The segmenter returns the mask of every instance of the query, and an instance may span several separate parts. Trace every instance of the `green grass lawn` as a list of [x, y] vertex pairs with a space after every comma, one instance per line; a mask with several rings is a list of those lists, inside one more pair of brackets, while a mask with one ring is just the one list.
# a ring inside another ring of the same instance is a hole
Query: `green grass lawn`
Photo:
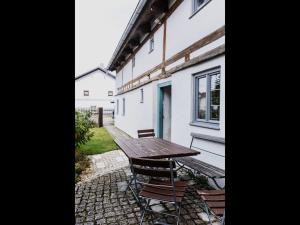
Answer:
[[114, 150], [118, 149], [111, 136], [107, 131], [106, 129], [102, 127], [103, 128], [93, 128], [91, 129], [94, 134], [90, 141], [84, 145], [80, 147], [80, 151], [85, 154], [88, 155], [99, 154], [113, 150]]

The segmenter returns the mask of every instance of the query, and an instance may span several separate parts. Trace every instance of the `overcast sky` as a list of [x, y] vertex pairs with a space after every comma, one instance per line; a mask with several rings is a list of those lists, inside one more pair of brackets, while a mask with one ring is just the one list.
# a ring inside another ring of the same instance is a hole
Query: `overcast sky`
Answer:
[[138, 0], [75, 0], [75, 75], [77, 76], [95, 68], [103, 63], [105, 68], [106, 67], [115, 49], [138, 2]]

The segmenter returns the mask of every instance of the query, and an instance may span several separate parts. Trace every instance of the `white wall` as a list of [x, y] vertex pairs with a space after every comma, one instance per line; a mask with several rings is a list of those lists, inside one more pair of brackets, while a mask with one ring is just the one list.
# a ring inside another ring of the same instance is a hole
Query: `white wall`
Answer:
[[221, 27], [225, 24], [225, 0], [212, 0], [203, 8], [196, 14], [192, 18], [188, 18], [192, 15], [192, 0], [184, 0], [174, 12], [167, 20], [167, 36], [166, 57], [167, 59], [184, 49], [190, 45], [204, 37], [217, 29]]
[[[140, 88], [130, 92], [117, 96], [116, 95], [115, 101], [119, 100], [119, 113], [116, 112], [117, 110], [115, 109], [115, 125], [119, 128], [124, 131], [131, 136], [137, 138], [137, 130], [142, 129], [147, 129], [154, 128], [153, 119], [153, 109], [154, 111], [153, 102], [153, 84], [149, 84], [142, 87], [144, 90], [144, 102], [140, 104]], [[122, 98], [125, 98], [125, 116], [122, 115], [123, 103]]]
[[[171, 141], [184, 146], [189, 147], [191, 140], [191, 132], [225, 138], [225, 56], [221, 56], [201, 64], [176, 73], [172, 77], [172, 124]], [[192, 74], [211, 68], [215, 67], [217, 66], [221, 66], [221, 72], [220, 115], [220, 129], [218, 130], [211, 129], [189, 125], [192, 120], [193, 105], [192, 78]], [[197, 147], [202, 147], [208, 150], [225, 156], [225, 145], [217, 144], [210, 142], [206, 142], [202, 141]], [[224, 169], [225, 161], [223, 157], [215, 157], [211, 158], [211, 156], [205, 153], [195, 157], [197, 158]]]
[[150, 69], [156, 66], [162, 62], [162, 58], [163, 40], [163, 25], [155, 32], [154, 37], [154, 49], [150, 54], [149, 51], [149, 45], [150, 39], [146, 42], [136, 54], [135, 57], [135, 66], [133, 70], [133, 76], [134, 78], [140, 75]]
[[[184, 146], [189, 147], [191, 140], [191, 132], [192, 132], [225, 138], [225, 56], [221, 56], [201, 64], [176, 73], [170, 78], [149, 84], [142, 87], [144, 90], [144, 103], [140, 103], [140, 88], [116, 97], [119, 101], [119, 115], [116, 115], [115, 125], [129, 134], [134, 137], [137, 137], [137, 130], [140, 129], [154, 128], [157, 132], [157, 87], [158, 83], [162, 83], [171, 80], [172, 86], [172, 105], [171, 141]], [[221, 66], [221, 76], [220, 121], [219, 130], [210, 129], [191, 125], [193, 108], [192, 103], [193, 96], [192, 89], [192, 74], [211, 68], [216, 67], [217, 66]], [[195, 141], [194, 145], [200, 148], [225, 156], [225, 145], [206, 141]], [[197, 158], [220, 168], [225, 168], [225, 159], [208, 153], [203, 152], [195, 158]], [[124, 96], [126, 100], [126, 112], [125, 116], [121, 116], [122, 110], [122, 99]]]
[[[112, 96], [108, 96], [108, 91], [113, 91], [114, 95], [116, 94], [115, 83], [115, 79], [105, 74], [101, 71], [98, 70], [75, 81], [75, 107], [89, 107], [91, 106], [102, 107], [106, 109], [113, 109], [115, 104], [109, 103], [114, 100], [114, 96]], [[89, 90], [89, 96], [84, 96], [84, 90]]]

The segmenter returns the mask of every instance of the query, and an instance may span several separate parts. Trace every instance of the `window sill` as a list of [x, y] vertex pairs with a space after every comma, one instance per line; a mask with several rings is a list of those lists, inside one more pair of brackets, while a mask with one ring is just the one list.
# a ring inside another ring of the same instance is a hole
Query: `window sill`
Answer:
[[194, 126], [206, 128], [210, 129], [219, 130], [220, 130], [220, 128], [219, 123], [203, 122], [197, 121], [193, 121], [192, 123], [191, 121], [189, 125]]
[[194, 18], [194, 14], [195, 15], [207, 5], [211, 0], [208, 0], [206, 3], [201, 6], [194, 12], [192, 14], [189, 18], [190, 20], [193, 16]]

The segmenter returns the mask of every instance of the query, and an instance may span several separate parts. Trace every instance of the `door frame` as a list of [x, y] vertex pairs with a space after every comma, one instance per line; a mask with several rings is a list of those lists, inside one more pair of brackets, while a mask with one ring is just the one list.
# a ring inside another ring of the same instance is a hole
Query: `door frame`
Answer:
[[[172, 89], [172, 85], [171, 81], [166, 81], [168, 82], [161, 83], [157, 85], [157, 132], [156, 136], [160, 138], [163, 138], [163, 103], [163, 91], [162, 89], [167, 86], [171, 86], [171, 91]], [[172, 99], [171, 100], [172, 102]]]

